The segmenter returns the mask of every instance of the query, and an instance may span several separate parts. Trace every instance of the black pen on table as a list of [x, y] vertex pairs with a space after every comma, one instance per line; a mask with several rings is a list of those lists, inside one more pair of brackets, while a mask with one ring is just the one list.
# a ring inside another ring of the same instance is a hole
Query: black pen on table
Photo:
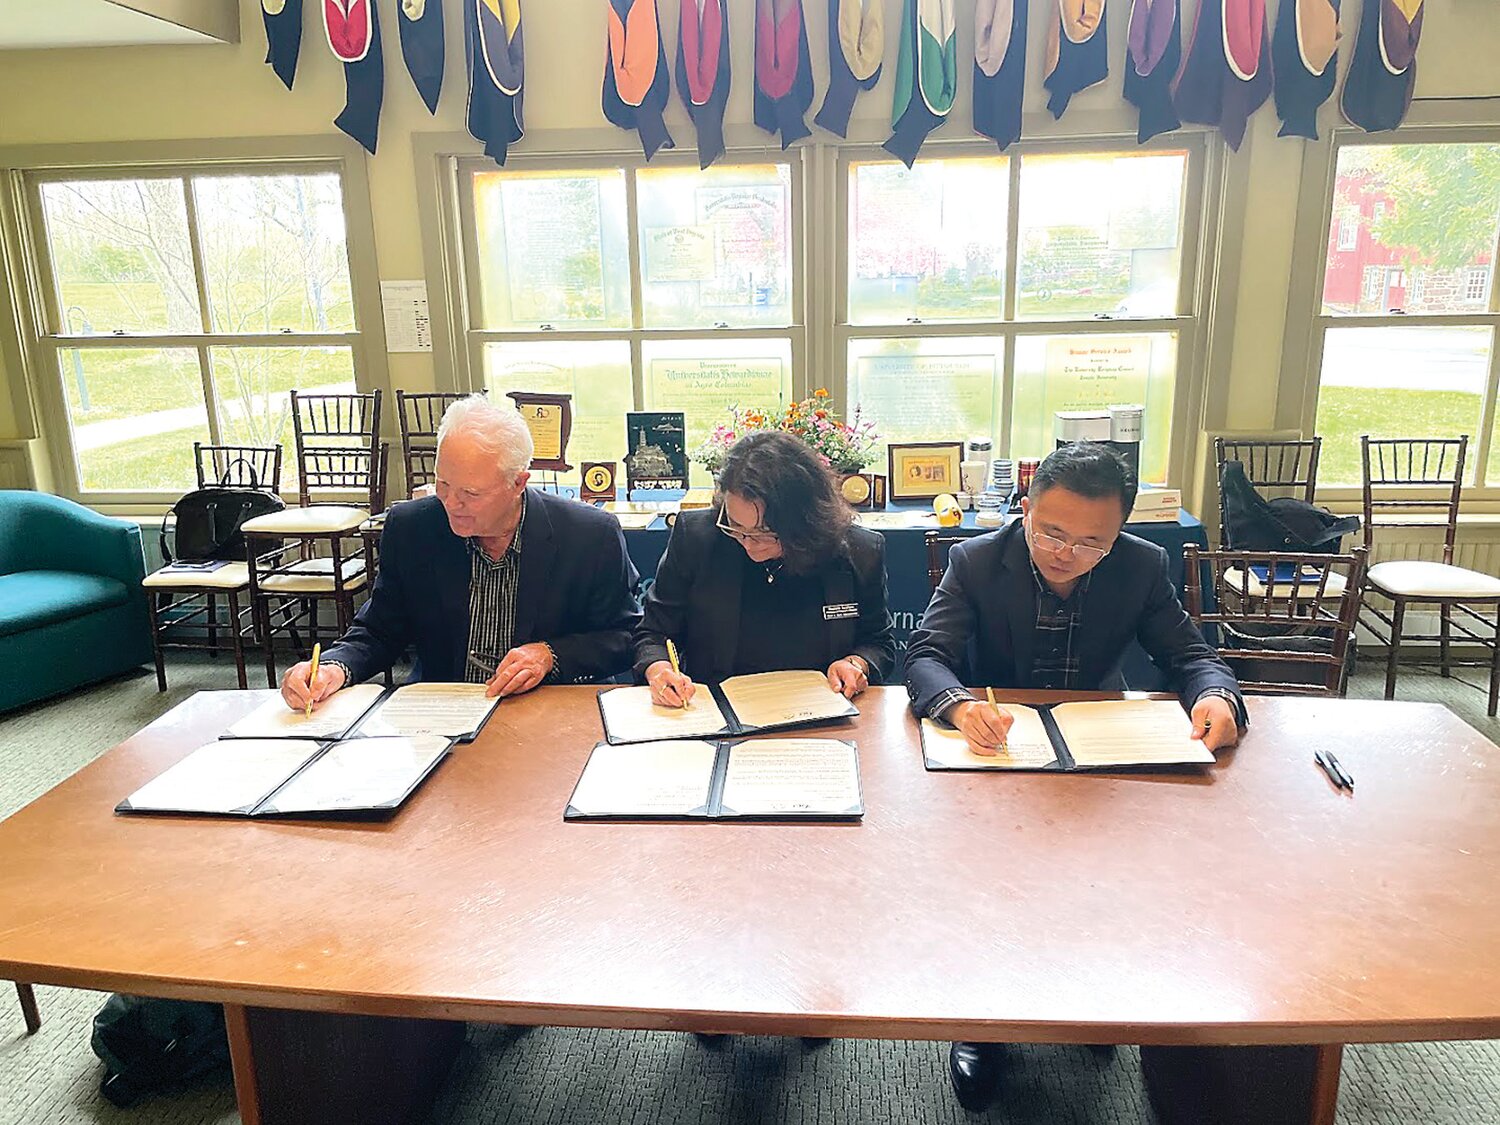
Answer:
[[1319, 749], [1315, 754], [1315, 762], [1325, 773], [1337, 789], [1346, 789], [1352, 793], [1354, 786], [1353, 778], [1342, 767], [1332, 753]]

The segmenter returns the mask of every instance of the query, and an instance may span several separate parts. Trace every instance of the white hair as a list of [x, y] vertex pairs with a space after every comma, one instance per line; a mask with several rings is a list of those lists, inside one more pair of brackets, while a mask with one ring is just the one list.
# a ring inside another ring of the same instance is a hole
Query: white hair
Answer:
[[480, 394], [471, 394], [452, 403], [445, 411], [437, 431], [437, 444], [439, 451], [446, 437], [458, 434], [465, 435], [480, 449], [493, 456], [502, 472], [515, 475], [528, 469], [533, 458], [534, 444], [528, 426], [518, 410], [509, 401], [503, 406]]

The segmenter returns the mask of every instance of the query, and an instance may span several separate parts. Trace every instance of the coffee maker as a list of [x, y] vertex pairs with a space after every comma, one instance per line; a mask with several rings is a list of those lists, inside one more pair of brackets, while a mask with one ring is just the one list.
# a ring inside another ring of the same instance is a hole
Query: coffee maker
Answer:
[[1099, 443], [1114, 450], [1123, 458], [1134, 476], [1139, 480], [1139, 458], [1144, 406], [1137, 404], [1112, 405], [1105, 410], [1056, 412], [1054, 422], [1055, 447], [1060, 448], [1068, 444], [1084, 441]]

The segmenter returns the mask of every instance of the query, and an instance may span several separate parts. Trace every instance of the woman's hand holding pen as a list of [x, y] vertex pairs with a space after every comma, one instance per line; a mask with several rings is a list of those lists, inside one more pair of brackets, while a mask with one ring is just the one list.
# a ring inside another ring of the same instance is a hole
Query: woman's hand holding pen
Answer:
[[827, 676], [830, 688], [851, 700], [868, 688], [868, 667], [860, 657], [848, 656], [834, 662], [827, 670]]
[[646, 678], [651, 690], [652, 701], [657, 705], [671, 707], [686, 707], [693, 697], [695, 688], [690, 677], [674, 669], [668, 660], [659, 660], [647, 667]]

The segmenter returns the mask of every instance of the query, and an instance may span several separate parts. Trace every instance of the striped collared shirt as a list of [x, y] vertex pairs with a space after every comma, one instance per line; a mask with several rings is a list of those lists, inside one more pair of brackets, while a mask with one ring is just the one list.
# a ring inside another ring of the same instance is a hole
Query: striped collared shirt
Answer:
[[500, 559], [494, 561], [484, 552], [477, 538], [471, 537], [467, 540], [471, 562], [469, 634], [467, 652], [477, 654], [487, 670], [470, 660], [465, 665], [465, 681], [473, 683], [485, 682], [514, 643], [516, 608], [522, 540], [526, 511], [525, 496], [523, 492], [521, 516], [509, 547]]

